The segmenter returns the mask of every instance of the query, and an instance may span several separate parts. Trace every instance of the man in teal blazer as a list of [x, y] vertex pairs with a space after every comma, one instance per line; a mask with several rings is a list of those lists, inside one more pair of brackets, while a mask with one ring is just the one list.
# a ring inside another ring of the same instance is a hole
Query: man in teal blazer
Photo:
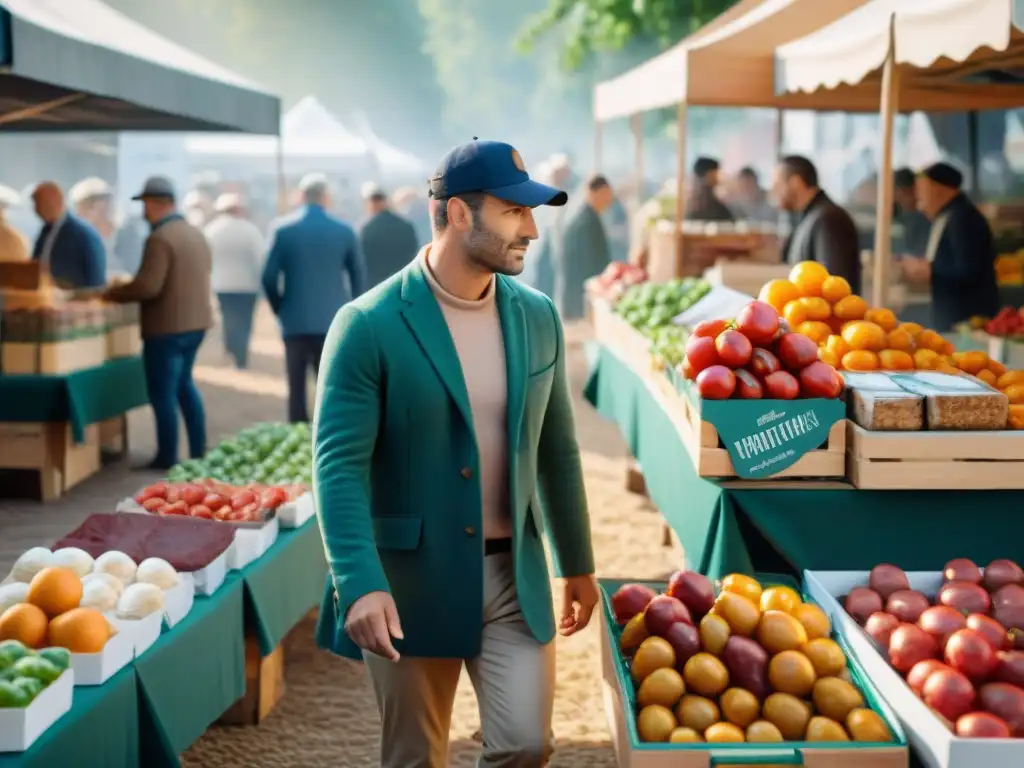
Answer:
[[[588, 515], [566, 370], [566, 348], [559, 316], [549, 298], [511, 278], [522, 271], [527, 244], [538, 237], [531, 210], [538, 205], [564, 205], [565, 193], [530, 180], [518, 152], [505, 143], [475, 141], [450, 151], [431, 182], [434, 239], [409, 266], [339, 311], [327, 338], [319, 379], [314, 434], [315, 495], [331, 575], [317, 633], [320, 644], [345, 657], [365, 660], [382, 718], [381, 765], [385, 768], [442, 768], [447, 765], [448, 734], [457, 683], [464, 663], [476, 688], [481, 710], [483, 750], [479, 766], [541, 768], [551, 754], [550, 726], [554, 687], [554, 634], [571, 635], [586, 626], [598, 601]], [[542, 534], [546, 531], [557, 576], [564, 579], [562, 616], [556, 628]]]

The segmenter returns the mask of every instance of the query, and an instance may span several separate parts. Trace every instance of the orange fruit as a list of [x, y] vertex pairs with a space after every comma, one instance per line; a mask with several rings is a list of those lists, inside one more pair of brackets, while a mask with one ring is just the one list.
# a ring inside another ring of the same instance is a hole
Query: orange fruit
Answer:
[[849, 321], [856, 320], [860, 320], [864, 318], [868, 308], [865, 300], [859, 296], [855, 295], [851, 295], [844, 298], [835, 303], [832, 309], [833, 315], [838, 318]]
[[841, 335], [852, 350], [863, 350], [880, 351], [886, 348], [887, 339], [886, 334], [881, 327], [874, 323], [866, 321], [855, 321], [844, 327]]
[[829, 304], [825, 299], [818, 297], [804, 297], [799, 300], [806, 310], [808, 320], [817, 321], [826, 321], [831, 315], [831, 308]]
[[776, 279], [770, 281], [763, 286], [757, 298], [771, 305], [781, 314], [786, 304], [801, 297], [801, 293], [799, 288], [788, 280]]
[[833, 334], [828, 337], [825, 343], [825, 348], [834, 354], [837, 358], [841, 359], [847, 352], [851, 351], [850, 347], [842, 337], [841, 335]]
[[818, 359], [834, 368], [839, 369], [841, 366], [840, 358], [838, 357], [831, 351], [822, 346], [818, 351]]
[[1024, 404], [1024, 384], [1015, 384], [1009, 386], [1004, 390], [1004, 394], [1008, 397], [1010, 404], [1015, 405], [1019, 405]]
[[923, 348], [932, 350], [940, 354], [947, 354], [944, 352], [945, 346], [945, 340], [936, 331], [929, 329], [925, 329], [917, 336], [916, 341], [919, 349]]
[[903, 322], [898, 327], [899, 330], [903, 330], [909, 333], [911, 336], [915, 338], [922, 332], [923, 328], [920, 324], [911, 322]]
[[878, 357], [874, 352], [867, 350], [853, 350], [842, 357], [841, 362], [842, 368], [851, 371], [873, 371], [878, 369], [879, 365]]
[[788, 302], [783, 309], [782, 315], [789, 325], [790, 329], [794, 329], [809, 319], [807, 315], [807, 309], [799, 299]]
[[934, 369], [939, 361], [939, 354], [933, 350], [927, 349], [918, 349], [913, 354], [916, 369], [923, 370], [927, 370]]
[[878, 354], [880, 366], [885, 370], [915, 370], [914, 360], [910, 353], [902, 350], [886, 349]]
[[831, 329], [827, 323], [819, 321], [813, 321], [809, 320], [802, 323], [794, 329], [799, 333], [806, 336], [814, 341], [818, 345], [822, 344], [831, 334]]
[[1007, 372], [1006, 366], [1000, 362], [995, 360], [990, 360], [988, 366], [988, 370], [990, 371], [998, 377], [1001, 376]]
[[912, 335], [905, 329], [897, 328], [887, 333], [887, 345], [890, 349], [907, 351], [908, 352], [913, 351], [914, 347], [914, 340]]
[[111, 626], [101, 612], [93, 608], [80, 608], [73, 609], [54, 618], [49, 625], [48, 642], [53, 646], [66, 648], [73, 653], [100, 653], [111, 636]]
[[68, 568], [50, 567], [40, 571], [35, 575], [30, 583], [27, 602], [39, 607], [48, 617], [52, 618], [79, 606], [83, 592], [81, 580], [75, 571]]
[[970, 351], [968, 352], [960, 352], [952, 354], [954, 364], [961, 370], [970, 374], [975, 375], [988, 366], [989, 357], [986, 353], [979, 351]]
[[831, 304], [833, 304], [851, 295], [852, 291], [851, 287], [845, 279], [839, 276], [830, 276], [822, 282], [821, 293], [822, 297]]
[[46, 643], [48, 621], [44, 612], [38, 607], [29, 603], [19, 603], [8, 608], [0, 617], [0, 641], [11, 640], [16, 640], [28, 647], [38, 649]]
[[793, 266], [789, 276], [789, 281], [797, 286], [803, 296], [816, 297], [821, 296], [823, 283], [830, 276], [826, 268], [817, 262], [803, 261]]
[[895, 315], [891, 310], [884, 308], [872, 308], [866, 312], [864, 319], [870, 322], [874, 322], [887, 332], [896, 329], [899, 324], [899, 322]]
[[986, 368], [977, 373], [975, 377], [992, 387], [995, 387], [998, 377], [990, 370]]
[[1014, 384], [1020, 383], [1024, 383], [1024, 370], [1010, 370], [1000, 375], [997, 382], [997, 387], [1002, 390]]

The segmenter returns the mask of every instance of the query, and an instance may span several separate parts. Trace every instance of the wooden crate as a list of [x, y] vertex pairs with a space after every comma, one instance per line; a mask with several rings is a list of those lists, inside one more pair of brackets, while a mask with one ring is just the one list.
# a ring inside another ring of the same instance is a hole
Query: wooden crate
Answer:
[[70, 424], [64, 423], [0, 423], [0, 468], [7, 469], [36, 471], [40, 475], [40, 500], [47, 501], [57, 498], [71, 488], [100, 470], [100, 435], [98, 425], [87, 425], [85, 432], [85, 438], [82, 443], [74, 443]]
[[[701, 418], [699, 406], [693, 403], [684, 394], [677, 392], [666, 376], [654, 375], [653, 379], [664, 408], [676, 422], [685, 446], [699, 476], [711, 478], [735, 478], [736, 474], [729, 452], [721, 445], [716, 427]], [[758, 481], [774, 482], [778, 480], [800, 478], [841, 478], [845, 476], [846, 452], [846, 420], [842, 419], [835, 423], [830, 430], [825, 447], [809, 452], [788, 468], [776, 474]]]
[[8, 375], [33, 374], [59, 375], [103, 365], [107, 357], [106, 340], [104, 334], [90, 337], [62, 341], [34, 343], [16, 342], [3, 342], [2, 347], [2, 360], [3, 372]]
[[912, 432], [870, 431], [849, 420], [847, 428], [847, 472], [852, 485], [861, 489], [894, 490], [978, 490], [1024, 489], [1024, 431], [928, 431]]
[[643, 373], [651, 369], [650, 341], [615, 312], [609, 301], [589, 294], [588, 299], [594, 332], [598, 341], [613, 350], [638, 372]]
[[142, 344], [139, 324], [116, 327], [109, 330], [106, 335], [106, 357], [112, 359], [137, 356], [141, 354]]
[[764, 284], [774, 279], [786, 279], [791, 269], [789, 264], [778, 264], [762, 263], [748, 259], [737, 260], [719, 260], [716, 264], [705, 271], [703, 276], [709, 283], [722, 285], [737, 291], [756, 297]]
[[219, 718], [218, 723], [226, 725], [259, 725], [271, 712], [283, 696], [285, 691], [285, 644], [278, 645], [269, 655], [263, 656], [260, 650], [259, 641], [254, 632], [247, 631], [245, 637], [245, 655], [246, 687], [244, 695], [226, 712]]

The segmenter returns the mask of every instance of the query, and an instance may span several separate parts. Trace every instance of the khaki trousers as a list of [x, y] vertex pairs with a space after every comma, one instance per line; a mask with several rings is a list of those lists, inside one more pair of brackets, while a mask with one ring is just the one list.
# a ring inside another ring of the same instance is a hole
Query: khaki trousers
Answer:
[[511, 554], [496, 554], [485, 557], [485, 603], [481, 655], [470, 660], [402, 657], [397, 664], [364, 651], [364, 661], [373, 686], [382, 725], [380, 760], [381, 768], [447, 768], [449, 735], [453, 706], [462, 667], [465, 663], [478, 698], [482, 728], [483, 751], [477, 765], [483, 768], [543, 768], [552, 752], [551, 723], [555, 681], [555, 651], [553, 643], [539, 644], [525, 624], [517, 598]]

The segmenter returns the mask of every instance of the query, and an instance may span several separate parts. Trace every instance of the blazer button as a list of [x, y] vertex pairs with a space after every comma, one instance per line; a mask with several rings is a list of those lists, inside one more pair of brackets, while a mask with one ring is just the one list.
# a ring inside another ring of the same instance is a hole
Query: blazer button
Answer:
[[461, 476], [465, 479], [470, 479], [472, 476], [472, 470], [468, 467], [463, 467], [460, 472]]
[[476, 535], [476, 531], [474, 527], [471, 526], [464, 529], [464, 533], [469, 537], [473, 537]]

